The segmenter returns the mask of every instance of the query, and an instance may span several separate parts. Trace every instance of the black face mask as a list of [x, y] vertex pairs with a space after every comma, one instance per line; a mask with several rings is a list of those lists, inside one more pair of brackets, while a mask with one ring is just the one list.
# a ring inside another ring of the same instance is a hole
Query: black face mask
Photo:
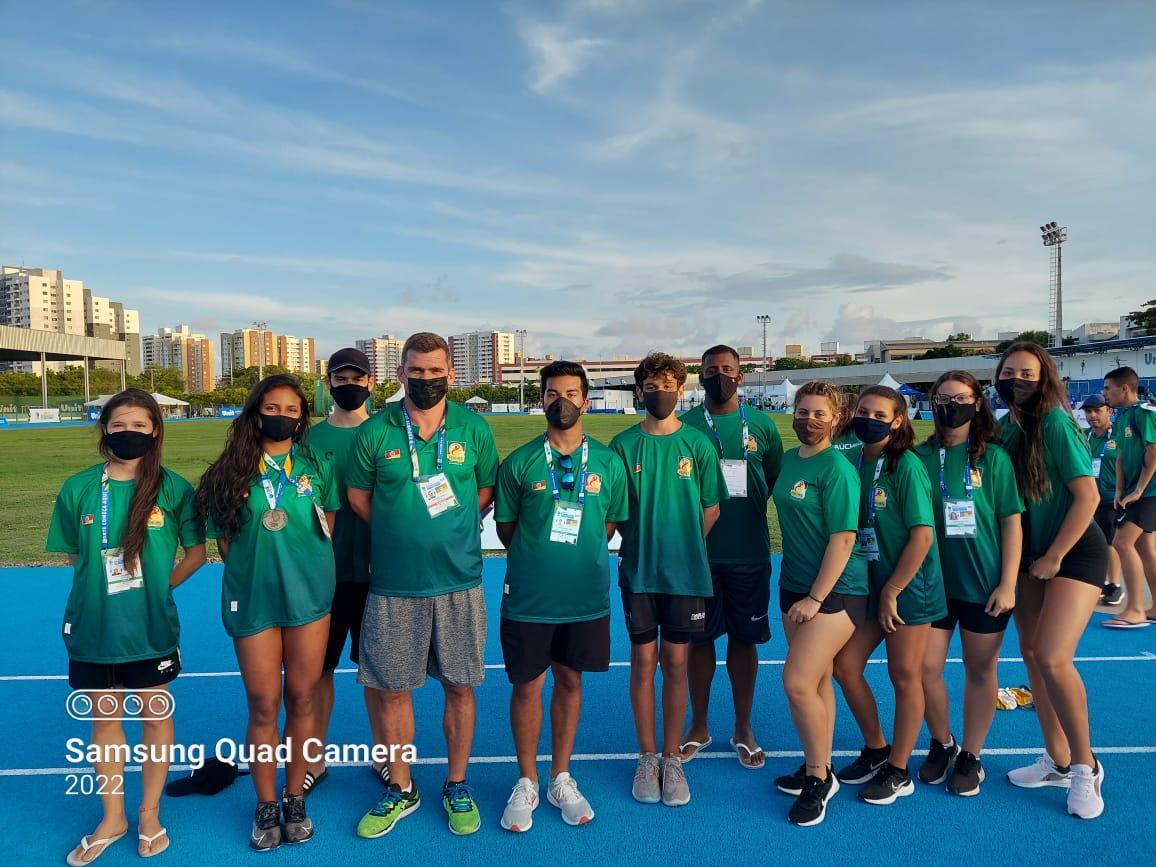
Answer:
[[793, 419], [792, 426], [796, 435], [804, 445], [813, 445], [830, 435], [833, 424], [829, 422], [824, 422], [814, 419]]
[[868, 445], [878, 443], [888, 438], [892, 432], [891, 423], [871, 418], [857, 416], [852, 419], [851, 426], [854, 433], [861, 442]]
[[555, 429], [568, 430], [574, 427], [581, 418], [581, 409], [566, 398], [558, 398], [544, 410], [548, 424]]
[[1001, 398], [1007, 405], [1022, 409], [1030, 409], [1038, 402], [1040, 385], [1038, 381], [1027, 380], [1016, 378], [997, 379], [996, 388], [997, 392]]
[[281, 442], [292, 438], [300, 426], [301, 419], [284, 415], [259, 413], [260, 423], [260, 431], [263, 437], [273, 442]]
[[406, 394], [418, 409], [427, 410], [437, 405], [448, 394], [448, 376], [429, 379], [422, 379], [408, 378], [406, 382]]
[[352, 411], [358, 409], [369, 399], [370, 389], [366, 386], [355, 384], [344, 384], [337, 386], [331, 387], [330, 392], [337, 406], [346, 411]]
[[719, 374], [701, 378], [701, 384], [708, 397], [716, 404], [723, 404], [727, 402], [736, 394], [738, 387], [737, 379]]
[[678, 393], [674, 391], [652, 391], [643, 393], [642, 402], [646, 410], [654, 417], [660, 420], [664, 420], [672, 414], [678, 401]]
[[973, 403], [967, 404], [958, 404], [953, 401], [945, 405], [934, 404], [934, 413], [936, 421], [943, 426], [949, 429], [955, 429], [967, 424], [973, 420], [977, 411], [977, 404]]
[[119, 431], [105, 434], [104, 442], [115, 457], [121, 460], [132, 460], [142, 457], [154, 448], [157, 439], [152, 435], [136, 431]]

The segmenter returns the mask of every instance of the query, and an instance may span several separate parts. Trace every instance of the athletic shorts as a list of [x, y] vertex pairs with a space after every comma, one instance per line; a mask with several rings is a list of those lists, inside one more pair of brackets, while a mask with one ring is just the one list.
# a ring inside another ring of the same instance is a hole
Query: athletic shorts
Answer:
[[986, 614], [986, 604], [948, 598], [947, 603], [948, 615], [932, 623], [933, 628], [949, 631], [953, 631], [957, 624], [965, 631], [980, 634], [993, 634], [1005, 632], [1012, 615], [1011, 610], [996, 617]]
[[[1058, 576], [1090, 584], [1102, 589], [1108, 567], [1108, 547], [1104, 536], [1097, 524], [1092, 523], [1082, 536], [1062, 560]], [[1026, 565], [1025, 569], [1029, 580], [1031, 576], [1030, 565]]]
[[425, 684], [428, 675], [449, 686], [478, 686], [484, 679], [484, 649], [487, 631], [486, 608], [482, 586], [432, 597], [392, 597], [369, 593], [361, 631], [358, 680], [359, 684], [383, 691], [411, 691]]
[[165, 656], [151, 659], [111, 664], [69, 660], [68, 683], [73, 690], [98, 690], [118, 688], [131, 689], [155, 688], [169, 683], [177, 677], [181, 669], [180, 651], [178, 649]]
[[369, 587], [368, 583], [360, 583], [345, 581], [340, 581], [335, 584], [335, 590], [331, 610], [330, 628], [323, 669], [327, 672], [337, 669], [347, 636], [350, 638], [350, 661], [358, 664], [361, 629]]
[[610, 616], [606, 615], [598, 619], [556, 624], [518, 621], [502, 618], [500, 622], [500, 637], [506, 672], [510, 682], [514, 684], [531, 682], [542, 675], [554, 662], [580, 672], [603, 672], [608, 670], [610, 658]]
[[744, 644], [763, 644], [770, 640], [769, 614], [771, 566], [769, 562], [765, 564], [714, 564], [710, 565], [714, 596], [707, 599], [704, 632], [692, 638], [695, 643], [711, 643], [725, 634], [731, 639]]
[[[830, 592], [820, 605], [819, 613], [826, 614], [835, 614], [845, 612], [856, 627], [866, 622], [869, 596], [856, 596], [835, 592]], [[781, 614], [786, 615], [794, 604], [809, 597], [807, 593], [801, 593], [780, 587], [779, 601]]]
[[1114, 504], [1111, 500], [1101, 501], [1094, 515], [1094, 520], [1096, 524], [1100, 529], [1108, 543], [1112, 543], [1117, 525], [1117, 514]]
[[659, 593], [633, 593], [624, 587], [621, 589], [625, 618], [631, 644], [647, 644], [657, 640], [661, 629], [662, 640], [675, 644], [687, 644], [695, 634], [701, 634], [705, 626], [707, 597]]
[[1156, 531], [1156, 497], [1148, 496], [1137, 501], [1126, 508], [1124, 514], [1124, 520], [1138, 526], [1145, 532], [1151, 532]]

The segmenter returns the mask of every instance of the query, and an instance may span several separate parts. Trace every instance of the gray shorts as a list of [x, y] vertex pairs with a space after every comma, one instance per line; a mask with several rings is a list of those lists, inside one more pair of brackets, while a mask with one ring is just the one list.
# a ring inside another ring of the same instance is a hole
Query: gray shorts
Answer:
[[423, 685], [428, 675], [449, 686], [478, 686], [484, 679], [484, 651], [487, 629], [486, 609], [483, 588], [479, 586], [434, 597], [390, 597], [369, 593], [361, 630], [358, 682], [364, 686], [385, 691], [411, 691]]

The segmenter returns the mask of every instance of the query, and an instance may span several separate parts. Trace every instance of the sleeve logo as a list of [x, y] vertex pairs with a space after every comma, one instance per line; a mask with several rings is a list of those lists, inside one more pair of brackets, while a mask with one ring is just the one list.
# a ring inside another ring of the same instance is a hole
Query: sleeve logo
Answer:
[[401, 449], [391, 449], [385, 452], [385, 460], [395, 460], [401, 458]]
[[532, 482], [532, 491], [536, 492], [545, 491], [547, 487], [547, 483], [543, 480], [539, 481]]
[[94, 522], [94, 514], [87, 514], [82, 516], [80, 522], [82, 526], [92, 525]]

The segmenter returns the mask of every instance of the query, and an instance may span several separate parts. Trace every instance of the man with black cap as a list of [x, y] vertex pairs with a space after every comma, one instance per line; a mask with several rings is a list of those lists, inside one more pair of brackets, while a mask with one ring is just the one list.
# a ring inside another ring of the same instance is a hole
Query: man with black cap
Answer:
[[[361, 626], [365, 609], [370, 577], [370, 528], [349, 506], [346, 490], [346, 481], [354, 440], [360, 425], [368, 418], [367, 403], [373, 385], [368, 357], [356, 348], [342, 348], [329, 358], [326, 381], [336, 406], [330, 417], [314, 426], [309, 435], [310, 449], [329, 460], [341, 502], [332, 534], [337, 578], [331, 612], [329, 638], [322, 673], [314, 700], [318, 726], [317, 735], [324, 744], [335, 700], [334, 677], [347, 637], [351, 639], [350, 660], [358, 664]], [[374, 743], [381, 743], [378, 721], [377, 691], [365, 689], [365, 697]], [[306, 775], [304, 790], [305, 794], [327, 777], [327, 769], [319, 762], [310, 766]], [[371, 769], [388, 783], [388, 767], [383, 765]]]
[[1116, 490], [1116, 466], [1118, 454], [1117, 444], [1112, 422], [1112, 408], [1101, 394], [1093, 394], [1083, 401], [1080, 408], [1089, 424], [1088, 440], [1093, 462], [1093, 472], [1096, 477], [1101, 500], [1095, 515], [1095, 520], [1109, 544], [1109, 564], [1101, 598], [1102, 603], [1108, 605], [1119, 605], [1123, 598], [1123, 590], [1120, 583], [1121, 565], [1119, 555], [1111, 544], [1116, 530], [1116, 512], [1114, 501]]

